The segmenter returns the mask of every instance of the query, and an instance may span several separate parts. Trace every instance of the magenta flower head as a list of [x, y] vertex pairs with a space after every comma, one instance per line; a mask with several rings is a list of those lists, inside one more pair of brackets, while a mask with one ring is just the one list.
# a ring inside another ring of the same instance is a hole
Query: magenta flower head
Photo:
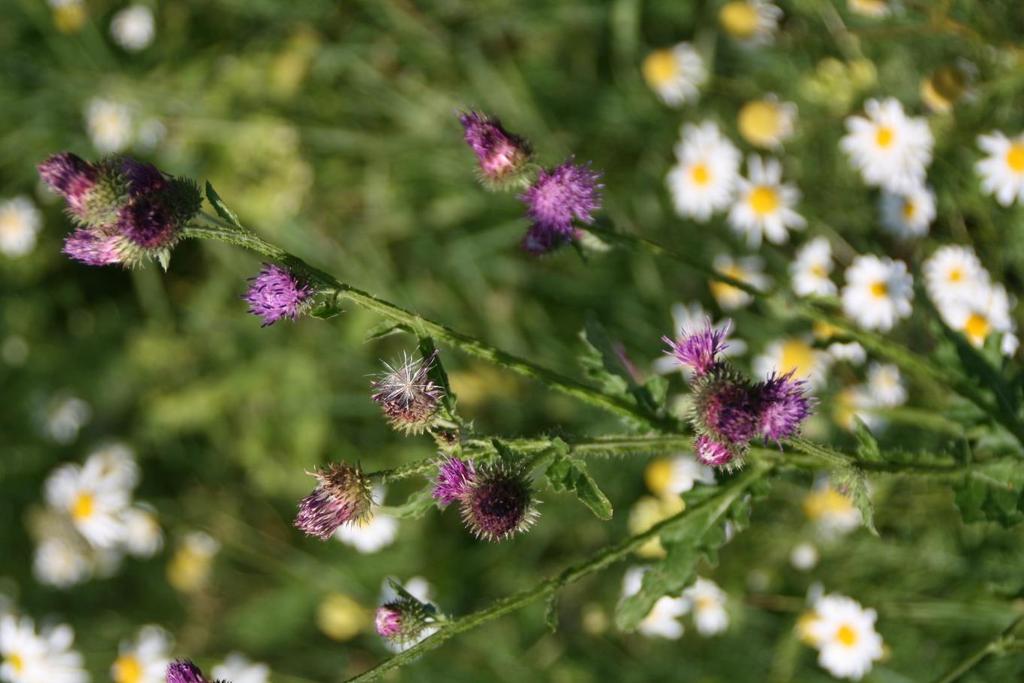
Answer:
[[97, 182], [99, 174], [98, 169], [88, 162], [69, 152], [65, 152], [53, 155], [37, 166], [40, 177], [53, 191], [63, 197], [68, 202], [69, 210], [78, 211], [85, 205], [86, 198]]
[[477, 157], [481, 178], [485, 185], [497, 189], [513, 185], [520, 180], [532, 153], [529, 143], [524, 139], [505, 130], [498, 119], [476, 112], [465, 112], [458, 117], [463, 127], [466, 142]]
[[476, 477], [475, 469], [472, 461], [463, 460], [456, 457], [450, 457], [443, 460], [439, 466], [437, 479], [432, 494], [435, 499], [442, 505], [447, 505], [466, 496], [472, 489], [475, 483]]
[[283, 318], [294, 320], [302, 313], [315, 293], [314, 287], [289, 270], [273, 264], [265, 264], [258, 275], [251, 279], [247, 293], [243, 297], [249, 304], [248, 312], [261, 318], [263, 327], [271, 325]]
[[176, 660], [168, 665], [166, 673], [166, 683], [207, 683], [207, 679], [203, 675], [201, 671], [195, 664], [188, 660]]
[[419, 640], [426, 635], [424, 631], [436, 621], [432, 612], [433, 608], [420, 602], [411, 596], [404, 594], [378, 608], [375, 617], [375, 626], [378, 634], [390, 642], [401, 647], [409, 645]]
[[[759, 433], [761, 416], [759, 391], [744, 378], [727, 366], [720, 365], [703, 377], [695, 388], [693, 422], [697, 433], [718, 446], [726, 448], [733, 456], [724, 462], [731, 467], [740, 465], [742, 456], [746, 453], [750, 440]], [[703, 441], [706, 452], [706, 460], [723, 461], [720, 453], [712, 454], [708, 443]]]
[[99, 235], [90, 230], [79, 228], [65, 238], [63, 253], [72, 259], [91, 266], [103, 266], [121, 263], [120, 238]]
[[524, 248], [534, 253], [549, 251], [575, 238], [576, 230], [573, 226], [573, 219], [588, 225], [593, 221], [593, 214], [601, 206], [599, 174], [591, 169], [589, 165], [576, 164], [571, 158], [552, 170], [541, 170], [532, 186], [519, 197], [527, 206], [527, 214], [533, 222], [524, 242]]
[[360, 468], [346, 463], [331, 464], [327, 468], [308, 473], [319, 481], [314, 491], [299, 502], [299, 510], [294, 522], [295, 526], [308, 535], [324, 540], [329, 539], [342, 524], [362, 522], [369, 517], [373, 501], [370, 481]]
[[700, 435], [694, 441], [694, 449], [697, 459], [702, 463], [710, 467], [727, 467], [734, 457], [734, 453], [730, 448], [704, 435]]
[[502, 541], [529, 529], [538, 517], [532, 489], [524, 467], [499, 461], [487, 463], [477, 468], [472, 485], [460, 498], [460, 508], [463, 520], [468, 529], [478, 538], [489, 541]]
[[726, 321], [724, 325], [716, 330], [708, 319], [703, 329], [692, 333], [684, 333], [683, 339], [676, 341], [666, 336], [662, 339], [669, 347], [667, 353], [673, 356], [681, 363], [692, 369], [696, 378], [703, 377], [719, 364], [718, 355], [729, 346], [724, 342], [731, 330], [731, 321]]
[[760, 417], [759, 430], [764, 438], [777, 443], [798, 433], [803, 422], [813, 411], [813, 399], [806, 395], [807, 385], [803, 380], [793, 380], [793, 371], [783, 375], [773, 374], [757, 387], [760, 405]]
[[391, 364], [384, 362], [385, 371], [377, 376], [371, 384], [373, 391], [371, 399], [379, 405], [392, 427], [408, 435], [422, 433], [432, 424], [445, 393], [443, 388], [430, 379], [430, 373], [438, 355], [436, 351], [424, 358], [414, 359], [403, 353], [402, 361]]

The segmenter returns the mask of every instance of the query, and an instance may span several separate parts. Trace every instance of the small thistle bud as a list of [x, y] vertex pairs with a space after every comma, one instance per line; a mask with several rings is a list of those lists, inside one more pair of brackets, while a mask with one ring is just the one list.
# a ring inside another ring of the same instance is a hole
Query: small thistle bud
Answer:
[[523, 245], [529, 251], [542, 251], [546, 244], [554, 248], [574, 238], [573, 218], [587, 225], [593, 221], [593, 213], [601, 207], [599, 174], [591, 169], [589, 165], [577, 164], [571, 158], [552, 170], [540, 170], [535, 183], [519, 197], [526, 205], [528, 215], [534, 222]]
[[344, 463], [330, 465], [324, 470], [319, 470], [308, 474], [317, 478], [318, 484], [315, 490], [299, 502], [299, 510], [294, 523], [296, 527], [308, 535], [325, 540], [329, 539], [342, 524], [361, 522], [369, 516], [372, 503], [372, 494], [369, 480], [359, 467]]
[[466, 527], [478, 538], [489, 541], [502, 541], [530, 528], [538, 516], [533, 498], [532, 488], [522, 467], [498, 462], [487, 464], [477, 469], [472, 486], [460, 499], [461, 514]]
[[511, 185], [520, 179], [531, 154], [530, 146], [526, 140], [505, 130], [498, 119], [474, 112], [460, 114], [459, 120], [464, 129], [465, 140], [477, 157], [482, 181], [487, 185], [497, 189]]
[[301, 279], [289, 270], [272, 264], [265, 264], [258, 275], [250, 279], [250, 285], [244, 298], [249, 304], [248, 312], [261, 318], [263, 327], [271, 325], [283, 318], [296, 319], [303, 311], [315, 292], [313, 286]]
[[166, 683], [207, 683], [207, 679], [203, 675], [201, 671], [195, 664], [188, 660], [176, 660], [168, 665], [166, 673]]
[[732, 450], [726, 446], [704, 435], [699, 435], [694, 442], [694, 449], [698, 460], [702, 463], [710, 467], [725, 467], [732, 461], [735, 456]]
[[777, 442], [795, 435], [799, 432], [802, 423], [813, 411], [813, 400], [806, 395], [807, 385], [803, 380], [793, 380], [793, 371], [783, 375], [774, 374], [757, 387], [761, 406], [759, 430], [765, 439]]
[[431, 425], [444, 395], [444, 390], [430, 379], [429, 375], [437, 355], [436, 351], [429, 356], [415, 360], [404, 354], [401, 362], [393, 365], [385, 362], [386, 372], [380, 374], [371, 384], [373, 391], [372, 400], [379, 405], [393, 428], [408, 435], [421, 433]]
[[673, 356], [681, 363], [689, 367], [693, 370], [695, 377], [699, 378], [705, 375], [717, 366], [719, 354], [729, 346], [724, 341], [729, 335], [731, 328], [731, 321], [727, 321], [721, 328], [715, 329], [708, 320], [703, 330], [687, 334], [679, 341], [674, 340], [666, 336], [662, 339], [669, 347], [668, 354]]
[[65, 239], [63, 253], [72, 259], [88, 265], [97, 266], [103, 266], [121, 263], [121, 257], [118, 245], [120, 241], [118, 237], [106, 237], [98, 235], [92, 231], [78, 228]]
[[456, 457], [448, 457], [440, 464], [436, 483], [432, 493], [433, 497], [442, 505], [447, 505], [467, 495], [471, 490], [475, 482], [475, 471], [472, 461], [462, 460]]
[[416, 642], [424, 632], [433, 619], [427, 607], [413, 598], [403, 596], [379, 607], [375, 616], [375, 626], [378, 634], [390, 642], [400, 646]]
[[53, 155], [37, 166], [40, 177], [51, 189], [66, 200], [73, 211], [82, 206], [88, 193], [96, 183], [98, 174], [97, 169], [90, 163], [71, 153], [65, 152]]

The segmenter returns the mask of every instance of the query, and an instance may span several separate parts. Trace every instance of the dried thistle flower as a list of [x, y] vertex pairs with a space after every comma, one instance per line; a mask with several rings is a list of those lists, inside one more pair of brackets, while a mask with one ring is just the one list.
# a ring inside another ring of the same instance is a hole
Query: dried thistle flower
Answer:
[[393, 428], [407, 435], [423, 433], [432, 423], [444, 394], [444, 389], [431, 380], [429, 375], [439, 352], [435, 351], [425, 358], [413, 359], [404, 353], [400, 363], [391, 364], [384, 362], [385, 372], [381, 373], [371, 384], [373, 391], [372, 400], [379, 405]]
[[368, 518], [372, 504], [372, 492], [369, 479], [359, 467], [345, 463], [330, 464], [324, 469], [308, 473], [319, 481], [314, 491], [299, 502], [299, 510], [294, 522], [295, 526], [308, 535], [324, 540], [329, 539], [340, 526], [350, 523], [359, 523]]

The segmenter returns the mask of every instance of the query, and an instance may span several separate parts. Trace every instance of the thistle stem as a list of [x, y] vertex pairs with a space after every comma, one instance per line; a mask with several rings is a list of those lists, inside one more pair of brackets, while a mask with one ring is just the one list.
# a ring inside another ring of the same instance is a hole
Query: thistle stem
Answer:
[[1007, 647], [1016, 642], [1015, 632], [1021, 623], [1024, 623], [1024, 614], [1016, 618], [993, 639], [974, 652], [950, 671], [936, 681], [936, 683], [952, 683], [958, 680], [989, 656], [995, 654], [1001, 654]]

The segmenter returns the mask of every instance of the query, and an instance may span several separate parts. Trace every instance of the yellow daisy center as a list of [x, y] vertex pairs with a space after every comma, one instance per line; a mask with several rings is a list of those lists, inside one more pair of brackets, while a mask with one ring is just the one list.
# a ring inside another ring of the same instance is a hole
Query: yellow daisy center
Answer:
[[649, 490], [656, 495], [661, 496], [668, 489], [672, 476], [672, 466], [670, 461], [664, 458], [660, 458], [650, 462], [647, 466], [644, 473], [645, 482]]
[[804, 377], [810, 375], [814, 365], [814, 356], [812, 348], [802, 340], [788, 340], [782, 346], [779, 362], [779, 371], [785, 373], [792, 370], [797, 377]]
[[58, 30], [63, 33], [73, 33], [78, 31], [85, 22], [87, 17], [83, 3], [79, 2], [71, 2], [62, 5], [54, 9], [53, 15], [54, 23]]
[[656, 88], [664, 86], [677, 77], [679, 70], [679, 65], [671, 49], [662, 49], [650, 53], [645, 59], [642, 66], [643, 77], [651, 86]]
[[977, 313], [972, 313], [967, 319], [964, 325], [964, 331], [967, 337], [973, 342], [979, 344], [983, 343], [990, 331], [991, 327], [989, 322], [985, 316]]
[[916, 208], [913, 202], [909, 200], [905, 200], [902, 207], [902, 213], [904, 220], [912, 220], [916, 212]]
[[738, 127], [741, 134], [745, 139], [756, 146], [767, 147], [775, 144], [778, 140], [782, 127], [782, 114], [778, 105], [770, 101], [759, 100], [750, 102], [744, 105], [738, 116]]
[[836, 640], [845, 647], [852, 647], [858, 642], [858, 634], [854, 628], [846, 624], [842, 624], [836, 632]]
[[1012, 171], [1019, 173], [1024, 173], [1024, 143], [1017, 142], [1011, 145], [1006, 155], [1006, 162]]
[[121, 655], [115, 662], [113, 666], [113, 677], [116, 683], [139, 683], [142, 678], [142, 667], [137, 658], [131, 655]]
[[888, 292], [887, 284], [883, 281], [878, 281], [870, 284], [870, 291], [873, 296], [880, 299], [886, 297]]
[[813, 265], [809, 268], [809, 272], [816, 277], [823, 278], [828, 277], [828, 272], [823, 264], [818, 263]]
[[6, 656], [4, 661], [9, 664], [15, 673], [21, 673], [24, 669], [24, 661], [22, 657], [16, 653], [11, 653]]
[[756, 8], [747, 2], [741, 1], [730, 2], [723, 6], [719, 13], [719, 21], [723, 28], [731, 35], [736, 38], [745, 39], [752, 37], [756, 33], [759, 26], [759, 18]]
[[774, 188], [762, 185], [754, 188], [749, 195], [749, 203], [754, 212], [760, 216], [764, 216], [772, 213], [776, 211], [780, 204], [779, 196], [777, 192]]
[[691, 169], [691, 176], [694, 183], [701, 186], [707, 185], [711, 180], [711, 174], [709, 169], [705, 163], [695, 163]]
[[695, 601], [695, 606], [698, 611], [702, 611], [715, 608], [717, 605], [717, 601], [713, 597], [707, 596], [700, 596]]
[[895, 134], [891, 127], [885, 126], [879, 126], [876, 130], [875, 138], [877, 146], [883, 149], [890, 147], [893, 143], [895, 138]]
[[72, 518], [76, 521], [84, 521], [92, 516], [95, 508], [95, 499], [90, 493], [79, 493], [76, 497], [71, 506], [70, 511]]
[[947, 277], [950, 282], [955, 283], [960, 282], [963, 278], [963, 271], [959, 268], [952, 268], [948, 273]]
[[0, 234], [9, 235], [15, 235], [19, 233], [23, 230], [23, 223], [20, 219], [19, 215], [14, 211], [7, 210], [0, 213]]

